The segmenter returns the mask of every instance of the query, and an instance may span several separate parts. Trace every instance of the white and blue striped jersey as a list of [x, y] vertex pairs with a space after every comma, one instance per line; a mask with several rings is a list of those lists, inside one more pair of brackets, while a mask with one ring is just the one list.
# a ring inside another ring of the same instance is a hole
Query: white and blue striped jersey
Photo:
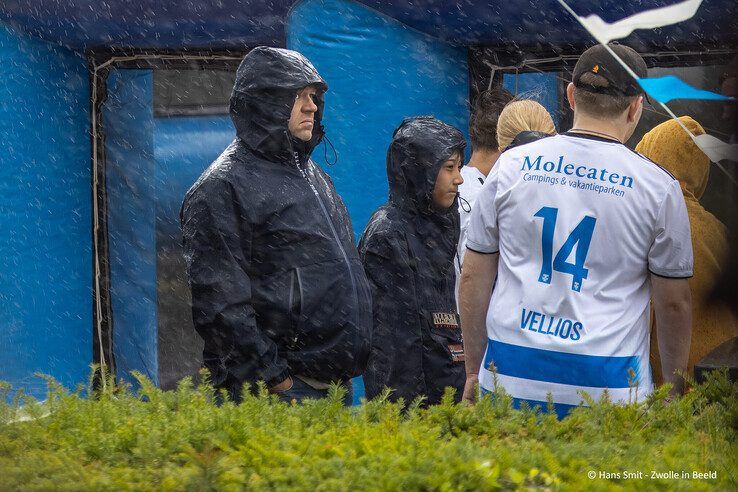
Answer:
[[498, 276], [487, 315], [488, 345], [480, 373], [481, 390], [494, 391], [494, 379], [513, 397], [516, 405], [523, 401], [546, 408], [547, 396], [550, 392], [560, 415], [582, 402], [580, 390], [598, 399], [606, 388], [612, 401], [640, 401], [653, 390], [649, 362], [650, 274], [681, 279], [692, 275], [692, 249], [688, 217], [679, 182], [662, 168], [618, 142], [588, 135], [568, 133], [539, 140], [504, 152], [480, 190], [467, 233], [467, 248], [482, 253], [499, 252]]

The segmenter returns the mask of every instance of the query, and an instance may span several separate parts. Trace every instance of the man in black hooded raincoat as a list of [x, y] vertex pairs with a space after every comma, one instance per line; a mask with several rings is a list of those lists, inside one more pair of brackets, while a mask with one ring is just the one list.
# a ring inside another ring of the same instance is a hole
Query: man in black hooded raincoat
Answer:
[[[456, 401], [460, 400], [465, 380], [463, 345], [454, 294], [455, 277], [454, 260], [459, 234], [459, 218], [456, 191], [463, 179], [459, 173], [466, 141], [458, 130], [432, 117], [407, 118], [394, 133], [387, 155], [387, 172], [389, 184], [389, 201], [375, 212], [365, 230], [359, 245], [360, 254], [372, 288], [374, 329], [370, 359], [364, 378], [367, 398], [379, 395], [385, 386], [393, 389], [389, 399], [396, 400], [402, 396], [407, 404], [418, 396], [425, 396], [428, 404], [439, 403], [445, 387], [456, 388]], [[438, 190], [443, 172], [455, 172], [455, 181]], [[436, 195], [447, 202], [440, 207]]]
[[309, 157], [322, 138], [323, 95], [328, 86], [310, 62], [298, 52], [258, 46], [246, 56], [238, 69], [229, 109], [238, 136], [187, 192], [181, 211], [184, 250], [192, 295], [193, 325], [204, 340], [204, 365], [210, 370], [215, 387], [225, 388], [238, 400], [242, 383], [264, 381], [268, 387], [288, 399], [324, 395], [330, 382], [345, 382], [363, 372], [367, 360], [371, 334], [371, 301], [369, 287], [359, 259], [347, 210], [328, 176]]

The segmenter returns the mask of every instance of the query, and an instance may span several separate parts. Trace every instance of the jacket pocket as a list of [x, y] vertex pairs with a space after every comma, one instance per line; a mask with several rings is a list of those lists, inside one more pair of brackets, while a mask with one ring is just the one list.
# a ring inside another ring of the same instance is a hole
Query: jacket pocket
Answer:
[[299, 349], [300, 336], [300, 332], [302, 328], [303, 306], [303, 294], [302, 279], [299, 267], [292, 270], [288, 304], [289, 308], [290, 332], [289, 349], [293, 351]]
[[[337, 379], [347, 379], [363, 372], [369, 352], [371, 321], [371, 307], [367, 292], [361, 297], [366, 299], [365, 304], [360, 303], [350, 277], [351, 273], [346, 269], [344, 260], [337, 259], [305, 266], [299, 268], [299, 280], [295, 294], [300, 293], [301, 302], [299, 320], [294, 336], [297, 336], [297, 350], [291, 350], [291, 369], [302, 371], [300, 374], [322, 381], [329, 381]], [[284, 297], [289, 299], [286, 291]]]
[[431, 327], [430, 331], [432, 339], [441, 346], [441, 348], [453, 362], [462, 362], [465, 360], [463, 346], [463, 341], [459, 318], [458, 314], [454, 312], [441, 312], [433, 311], [428, 314]]

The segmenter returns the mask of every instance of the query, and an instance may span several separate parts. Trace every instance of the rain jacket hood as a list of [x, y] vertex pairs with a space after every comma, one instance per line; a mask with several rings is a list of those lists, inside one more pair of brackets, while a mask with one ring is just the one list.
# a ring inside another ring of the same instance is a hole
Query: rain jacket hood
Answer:
[[[308, 59], [298, 52], [281, 48], [257, 47], [248, 53], [239, 66], [230, 100], [230, 115], [236, 129], [237, 136], [256, 154], [268, 160], [278, 162], [284, 161], [292, 150], [297, 151], [303, 162], [324, 137], [324, 130], [321, 123], [324, 109], [324, 101], [323, 94], [329, 87]], [[318, 108], [316, 113], [313, 134], [311, 140], [306, 142], [293, 137], [288, 130], [288, 122], [297, 92], [309, 85], [317, 86], [318, 92], [315, 102]]]
[[[406, 118], [394, 132], [387, 156], [387, 172], [389, 184], [389, 201], [401, 208], [425, 214], [433, 213], [432, 196], [437, 175], [444, 162], [457, 152], [462, 155], [466, 144], [463, 136], [457, 129], [429, 116]], [[449, 211], [457, 209], [456, 201]]]
[[[637, 146], [636, 150], [669, 171], [679, 182], [685, 196], [700, 200], [705, 190], [709, 175], [709, 159], [686, 134], [679, 124], [673, 120], [668, 120], [649, 131]], [[703, 127], [689, 116], [681, 116], [680, 120], [696, 137], [705, 133]]]
[[437, 176], [444, 162], [457, 152], [463, 155], [466, 143], [463, 136], [459, 130], [433, 117], [422, 116], [405, 119], [395, 131], [388, 150], [387, 163], [387, 171], [389, 186], [389, 203], [397, 207], [405, 216], [422, 218], [413, 219], [416, 237], [420, 247], [431, 260], [430, 264], [441, 273], [453, 268], [453, 263], [460, 232], [457, 196], [451, 207], [445, 210], [440, 210], [433, 206], [432, 197]]

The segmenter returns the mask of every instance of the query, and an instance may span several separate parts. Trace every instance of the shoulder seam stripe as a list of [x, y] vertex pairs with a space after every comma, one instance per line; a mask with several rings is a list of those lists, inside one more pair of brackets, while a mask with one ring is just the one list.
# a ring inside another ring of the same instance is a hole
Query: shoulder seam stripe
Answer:
[[484, 252], [476, 250], [468, 246], [468, 244], [467, 243], [466, 248], [476, 253], [481, 254], [494, 254], [499, 253], [499, 250], [494, 251], [490, 252]]
[[694, 275], [684, 276], [670, 276], [659, 274], [655, 272], [653, 272], [649, 267], [648, 271], [652, 274], [657, 276], [658, 277], [669, 279], [686, 279], [693, 278]]
[[677, 179], [673, 174], [663, 167], [654, 161], [647, 157], [641, 154], [636, 151], [626, 147], [629, 151], [641, 158], [654, 165], [668, 175], [674, 180], [678, 180]]

